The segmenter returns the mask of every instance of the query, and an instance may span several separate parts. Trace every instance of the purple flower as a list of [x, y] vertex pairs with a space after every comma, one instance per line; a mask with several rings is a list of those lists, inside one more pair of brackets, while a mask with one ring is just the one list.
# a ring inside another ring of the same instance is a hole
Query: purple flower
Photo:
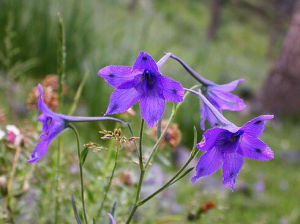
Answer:
[[[230, 93], [232, 91], [236, 88], [239, 83], [244, 81], [244, 79], [239, 79], [223, 85], [218, 85], [208, 80], [201, 76], [182, 60], [178, 57], [168, 52], [164, 57], [166, 61], [168, 57], [172, 58], [180, 63], [196, 80], [200, 82], [202, 86], [201, 90], [214, 107], [222, 114], [222, 110], [239, 111], [244, 109], [246, 105], [244, 103], [242, 99], [237, 96]], [[205, 120], [207, 119], [212, 127], [218, 126], [222, 125], [209, 108], [206, 103], [201, 100], [201, 110], [200, 115], [202, 120], [201, 123], [201, 129], [205, 131]]]
[[[218, 85], [211, 82], [209, 82], [201, 88], [203, 93], [218, 111], [222, 113], [222, 110], [238, 111], [243, 110], [246, 106], [243, 100], [237, 96], [233, 94], [229, 93], [232, 91], [236, 88], [239, 83], [244, 81], [244, 79], [239, 79], [223, 85]], [[208, 107], [201, 100], [201, 129], [205, 131], [205, 120], [207, 119], [212, 127], [219, 126], [220, 124], [214, 115]]]
[[124, 122], [115, 118], [107, 117], [87, 117], [69, 116], [55, 113], [49, 109], [46, 105], [43, 100], [43, 88], [39, 83], [38, 87], [40, 94], [38, 102], [38, 108], [42, 113], [38, 119], [42, 124], [42, 133], [40, 136], [40, 141], [34, 149], [31, 155], [31, 159], [27, 161], [30, 163], [35, 163], [39, 161], [48, 151], [48, 147], [55, 137], [57, 137], [64, 129], [68, 127], [68, 122], [84, 122], [93, 121], [112, 120], [117, 122], [124, 123]]
[[103, 68], [98, 72], [99, 76], [103, 77], [106, 82], [115, 88], [110, 98], [110, 102], [105, 115], [120, 113], [124, 112], [139, 100], [140, 105], [141, 115], [149, 127], [153, 127], [162, 116], [165, 109], [165, 101], [169, 101], [177, 103], [181, 102], [183, 99], [184, 91], [182, 85], [170, 78], [161, 75], [157, 65], [153, 58], [145, 52], [140, 52], [133, 66], [134, 67], [122, 66], [115, 66], [111, 65]]
[[200, 158], [196, 167], [196, 174], [191, 180], [193, 184], [198, 179], [204, 176], [212, 175], [223, 165], [223, 182], [224, 186], [229, 187], [234, 191], [234, 186], [238, 174], [242, 167], [244, 157], [255, 160], [270, 160], [274, 158], [273, 151], [262, 141], [258, 138], [263, 132], [265, 121], [273, 118], [273, 115], [262, 115], [250, 121], [240, 128], [231, 126], [231, 128], [213, 128], [206, 131], [203, 136], [203, 140], [197, 144], [197, 148], [207, 152]]
[[116, 224], [116, 222], [113, 216], [111, 215], [113, 214], [107, 213], [108, 217], [109, 216], [111, 223], [112, 224]]

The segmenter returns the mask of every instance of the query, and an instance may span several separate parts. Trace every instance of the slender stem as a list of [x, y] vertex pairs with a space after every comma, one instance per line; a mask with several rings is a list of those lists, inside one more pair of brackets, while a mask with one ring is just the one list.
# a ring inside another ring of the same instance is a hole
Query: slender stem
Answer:
[[61, 118], [66, 120], [70, 122], [84, 122], [101, 121], [106, 121], [106, 120], [118, 122], [124, 125], [128, 124], [126, 122], [116, 118], [112, 117], [87, 117], [75, 116], [71, 116], [60, 114], [59, 115]]
[[[65, 35], [63, 19], [60, 13], [57, 13], [58, 21], [58, 35], [57, 40], [58, 38], [57, 59], [57, 72], [59, 81], [58, 82], [59, 86], [58, 87], [58, 100], [61, 105], [63, 100], [62, 94], [63, 92], [63, 84], [65, 77], [66, 52], [65, 37]], [[59, 219], [60, 201], [59, 203], [60, 191], [59, 182], [60, 178], [59, 173], [60, 169], [60, 165], [61, 143], [61, 139], [62, 138], [58, 137], [58, 146], [56, 162], [56, 166], [55, 187], [55, 218], [54, 222], [55, 224], [59, 223]]]
[[236, 125], [235, 125], [224, 117], [209, 101], [201, 92], [200, 88], [199, 91], [199, 92], [189, 89], [184, 88], [186, 91], [191, 92], [191, 93], [196, 95], [199, 96], [204, 103], [211, 111], [220, 122], [225, 126], [230, 126], [234, 128], [237, 128]]
[[[127, 124], [129, 130], [132, 137], [135, 137], [133, 130], [129, 122]], [[136, 147], [136, 151], [138, 151], [138, 147], [136, 141], [134, 141], [135, 147]]]
[[167, 124], [164, 130], [161, 134], [160, 136], [154, 145], [151, 151], [151, 153], [146, 163], [145, 168], [146, 170], [150, 164], [150, 163], [152, 159], [156, 153], [156, 152], [158, 149], [160, 143], [164, 137], [172, 121], [175, 116], [176, 112], [178, 108], [179, 107], [174, 105], [172, 111], [172, 112], [170, 116]]
[[[126, 224], [130, 223], [138, 207], [142, 205], [139, 201], [140, 193], [143, 180], [146, 168], [148, 167], [151, 161], [155, 154], [160, 142], [163, 138], [164, 137], [169, 126], [176, 113], [177, 109], [179, 108], [182, 103], [179, 104], [175, 105], [174, 106], [172, 112], [170, 116], [169, 121], [166, 127], [156, 142], [152, 149], [150, 156], [147, 161], [146, 164], [140, 172], [140, 176], [139, 181], [137, 188], [136, 200], [132, 210], [126, 222]], [[143, 130], [142, 132], [143, 126], [143, 120], [142, 122], [140, 134], [139, 151], [139, 156], [142, 157], [142, 136]], [[172, 182], [168, 182], [164, 189], [172, 184], [176, 182], [175, 180], [181, 173], [177, 173], [174, 178], [173, 177], [170, 181]], [[188, 91], [184, 96], [183, 101], [189, 93]], [[190, 88], [192, 89], [196, 88], [199, 86], [197, 85], [192, 87]], [[153, 197], [157, 194], [163, 190], [163, 189], [160, 191], [151, 197]], [[190, 154], [195, 156], [195, 153]], [[180, 169], [181, 172], [185, 169]], [[128, 129], [131, 129], [130, 125]], [[179, 177], [178, 180], [180, 179]]]
[[69, 124], [69, 126], [73, 131], [76, 137], [77, 145], [77, 151], [79, 163], [80, 172], [80, 176], [81, 192], [81, 198], [83, 210], [84, 219], [86, 224], [88, 224], [87, 216], [86, 214], [86, 210], [84, 194], [84, 186], [83, 175], [83, 171], [81, 159], [80, 146], [79, 134], [76, 128], [71, 124]]
[[187, 71], [188, 72], [197, 80], [202, 84], [205, 85], [209, 85], [214, 84], [214, 83], [206, 79], [201, 76], [195, 71], [184, 62], [183, 60], [176, 56], [172, 54], [168, 57], [170, 57], [175, 60], [179, 62]]
[[140, 134], [139, 149], [139, 164], [141, 172], [143, 170], [144, 170], [143, 160], [142, 147], [143, 130], [144, 126], [144, 119], [142, 119], [141, 124], [140, 130]]
[[140, 172], [139, 183], [138, 181], [136, 196], [134, 205], [128, 218], [126, 222], [126, 224], [129, 224], [131, 221], [138, 207], [137, 203], [138, 203], [140, 196], [141, 189], [144, 177], [145, 171], [144, 164], [143, 166], [142, 149], [143, 131], [144, 124], [144, 120], [142, 119], [140, 130], [139, 147], [139, 162]]
[[68, 115], [73, 115], [77, 107], [82, 91], [87, 79], [88, 75], [89, 75], [89, 71], [86, 71], [82, 80], [80, 83], [75, 95], [73, 102], [73, 103], [70, 110], [69, 111]]
[[8, 210], [12, 209], [14, 207], [11, 205], [13, 194], [13, 182], [16, 170], [17, 164], [19, 159], [21, 148], [20, 146], [17, 146], [16, 149], [12, 163], [12, 167], [10, 172], [9, 179], [7, 185], [7, 204]]
[[[181, 105], [182, 104], [189, 93], [188, 91], [184, 96], [182, 102], [176, 105], [174, 103], [173, 108], [171, 114], [168, 120], [168, 122], [165, 128], [158, 139], [157, 140], [155, 144], [152, 148], [151, 153], [146, 163], [145, 168], [146, 170], [150, 164], [151, 161], [154, 156], [155, 156], [158, 149], [160, 143], [166, 134], [169, 127], [176, 114], [177, 111]], [[190, 88], [191, 90], [199, 87], [199, 85], [196, 85]]]
[[157, 138], [158, 140], [161, 135], [162, 119], [161, 118], [158, 122], [157, 129]]
[[59, 185], [60, 179], [60, 164], [61, 146], [61, 138], [62, 137], [58, 136], [57, 145], [56, 163], [55, 172], [56, 176], [55, 174], [55, 218], [54, 222], [55, 224], [59, 223], [59, 219], [60, 203], [60, 189]]
[[192, 153], [189, 159], [188, 160], [183, 166], [180, 170], [178, 170], [176, 174], [164, 185], [149, 196], [142, 200], [143, 201], [138, 202], [138, 206], [140, 206], [142, 205], [151, 199], [164, 190], [182, 178], [175, 179], [185, 170], [185, 169], [195, 157], [197, 153]]
[[58, 40], [57, 59], [57, 72], [59, 80], [58, 95], [59, 93], [59, 102], [62, 103], [63, 81], [64, 83], [65, 75], [66, 55], [65, 35], [65, 33], [63, 19], [60, 13], [58, 11], [57, 15], [58, 19]]
[[97, 218], [101, 215], [104, 205], [105, 202], [107, 198], [108, 192], [111, 186], [112, 180], [114, 176], [115, 170], [116, 170], [118, 157], [119, 151], [119, 147], [117, 147], [117, 150], [115, 155], [115, 159], [114, 168], [113, 166], [112, 172], [110, 176], [109, 181], [106, 187], [105, 188], [104, 196], [99, 209], [97, 213], [95, 214], [97, 214], [96, 218]]

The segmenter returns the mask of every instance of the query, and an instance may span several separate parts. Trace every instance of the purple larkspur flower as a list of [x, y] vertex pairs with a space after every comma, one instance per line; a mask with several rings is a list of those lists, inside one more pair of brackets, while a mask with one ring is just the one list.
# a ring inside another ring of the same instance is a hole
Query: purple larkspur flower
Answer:
[[[234, 90], [240, 82], [244, 82], [244, 79], [239, 79], [226, 84], [220, 85], [216, 84], [213, 82], [202, 77], [181, 59], [178, 57], [170, 53], [166, 53], [166, 58], [170, 57], [174, 59], [180, 63], [195, 79], [201, 83], [201, 90], [207, 98], [220, 113], [224, 110], [234, 111], [238, 111], [242, 110], [247, 106], [243, 103], [245, 102], [237, 96], [229, 92]], [[221, 125], [218, 120], [207, 106], [201, 99], [200, 101], [201, 110], [200, 108], [201, 123], [200, 125], [202, 130], [205, 130], [205, 124], [206, 118], [212, 127], [220, 126]]]
[[112, 224], [116, 224], [116, 222], [113, 216], [111, 215], [113, 214], [107, 213], [108, 217], [109, 216], [111, 223]]
[[270, 160], [274, 158], [274, 153], [265, 143], [258, 138], [262, 133], [264, 129], [265, 120], [273, 119], [274, 115], [262, 115], [250, 121], [240, 128], [229, 126], [231, 128], [213, 128], [206, 131], [203, 136], [203, 140], [196, 145], [198, 149], [205, 151], [205, 154], [201, 156], [196, 167], [196, 174], [192, 179], [192, 184], [201, 177], [211, 175], [218, 171], [223, 164], [223, 182], [224, 186], [229, 187], [234, 191], [234, 187], [237, 176], [243, 165], [244, 157], [249, 159], [265, 161], [266, 160]]
[[[221, 85], [218, 85], [214, 83], [210, 82], [208, 82], [206, 86], [201, 87], [203, 93], [207, 98], [221, 114], [223, 110], [235, 111], [238, 111], [243, 110], [246, 106], [243, 100], [236, 95], [229, 93], [232, 91], [236, 88], [239, 83], [244, 81], [244, 79], [239, 79], [229, 83]], [[218, 126], [220, 125], [218, 121], [214, 115], [208, 107], [201, 101], [201, 110], [200, 115], [202, 120], [201, 121], [201, 129], [205, 131], [205, 123], [206, 119], [207, 119], [212, 127]]]
[[113, 65], [107, 66], [98, 71], [98, 75], [103, 78], [109, 84], [115, 88], [110, 97], [110, 102], [105, 115], [120, 113], [124, 112], [134, 104], [139, 101], [140, 105], [141, 116], [146, 122], [149, 127], [154, 126], [164, 113], [165, 107], [165, 101], [168, 101], [177, 103], [182, 102], [184, 93], [182, 85], [178, 82], [168, 77], [161, 75], [157, 65], [153, 58], [145, 52], [140, 52], [133, 66], [134, 67], [122, 66], [115, 66]]
[[44, 157], [48, 150], [48, 147], [53, 140], [65, 129], [67, 128], [70, 122], [86, 122], [93, 121], [112, 120], [117, 122], [124, 123], [124, 122], [118, 119], [110, 117], [89, 117], [69, 116], [55, 113], [48, 108], [45, 103], [43, 99], [43, 88], [39, 83], [38, 87], [40, 95], [38, 101], [38, 108], [42, 113], [38, 119], [42, 124], [42, 133], [40, 136], [40, 142], [36, 146], [33, 151], [31, 155], [31, 159], [28, 160], [29, 163], [35, 163], [39, 161], [43, 157]]

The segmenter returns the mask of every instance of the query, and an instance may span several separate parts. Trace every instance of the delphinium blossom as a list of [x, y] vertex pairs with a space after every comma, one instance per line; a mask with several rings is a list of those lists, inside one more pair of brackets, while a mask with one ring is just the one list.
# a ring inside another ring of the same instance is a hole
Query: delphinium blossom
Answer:
[[265, 121], [273, 119], [274, 115], [262, 115], [248, 122], [240, 128], [236, 126], [225, 118], [202, 94], [192, 91], [194, 93], [201, 97], [202, 100], [220, 122], [223, 126], [220, 128], [213, 128], [206, 131], [203, 136], [203, 140], [196, 145], [199, 150], [205, 151], [205, 154], [200, 158], [196, 168], [196, 174], [191, 180], [193, 184], [198, 179], [205, 176], [212, 175], [220, 169], [223, 164], [223, 182], [224, 186], [229, 187], [234, 191], [234, 187], [237, 176], [241, 169], [245, 158], [262, 161], [274, 159], [274, 154], [270, 147], [267, 146], [264, 142], [259, 139], [264, 129]]
[[[181, 59], [174, 55], [169, 56], [174, 59], [180, 63], [191, 75], [201, 83], [201, 88], [202, 92], [213, 105], [221, 114], [223, 110], [238, 111], [243, 110], [246, 106], [243, 100], [236, 95], [229, 93], [236, 88], [239, 83], [244, 81], [244, 79], [239, 79], [223, 85], [219, 85], [211, 81], [206, 79], [201, 76], [191, 68]], [[205, 131], [205, 124], [206, 118], [212, 127], [220, 126], [220, 124], [213, 113], [209, 109], [205, 103], [204, 104], [202, 100], [200, 101], [201, 105], [200, 113], [201, 119], [201, 129]]]
[[109, 105], [105, 114], [106, 115], [121, 113], [127, 110], [134, 104], [139, 101], [140, 105], [140, 110], [142, 118], [144, 119], [149, 127], [154, 126], [164, 113], [165, 107], [165, 101], [168, 101], [177, 103], [182, 102], [184, 93], [182, 85], [178, 82], [168, 77], [161, 75], [157, 65], [153, 58], [145, 52], [140, 52], [133, 66], [132, 67], [124, 66], [115, 66], [113, 65], [107, 66], [98, 71], [98, 75], [104, 78], [105, 81], [113, 87], [115, 87], [115, 89], [111, 95]]
[[43, 88], [39, 83], [38, 87], [39, 91], [38, 108], [42, 113], [38, 119], [42, 124], [42, 133], [40, 136], [40, 141], [34, 149], [31, 155], [31, 159], [27, 162], [34, 163], [39, 161], [48, 151], [48, 147], [53, 140], [64, 130], [68, 127], [69, 123], [74, 122], [82, 122], [97, 121], [110, 120], [122, 123], [125, 123], [118, 119], [110, 117], [89, 117], [69, 116], [55, 113], [48, 108], [43, 99]]

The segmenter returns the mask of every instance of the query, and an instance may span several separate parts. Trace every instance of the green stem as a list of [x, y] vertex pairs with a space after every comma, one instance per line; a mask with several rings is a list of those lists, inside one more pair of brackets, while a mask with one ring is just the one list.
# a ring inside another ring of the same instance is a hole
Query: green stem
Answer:
[[80, 83], [75, 95], [73, 103], [70, 110], [69, 111], [68, 115], [73, 115], [77, 107], [82, 91], [87, 79], [88, 75], [89, 75], [89, 71], [86, 71], [82, 80]]
[[57, 150], [56, 161], [56, 167], [55, 174], [56, 172], [55, 179], [55, 220], [54, 222], [55, 224], [59, 223], [59, 219], [60, 203], [60, 199], [59, 201], [60, 195], [60, 190], [59, 186], [60, 176], [59, 177], [60, 169], [60, 163], [61, 145], [61, 139], [59, 135], [57, 145], [58, 146]]
[[[152, 148], [151, 153], [145, 165], [145, 169], [147, 169], [150, 164], [151, 160], [154, 158], [159, 147], [159, 145], [162, 140], [167, 132], [168, 129], [175, 116], [177, 111], [180, 107], [189, 93], [190, 92], [186, 92], [183, 98], [183, 101], [180, 103], [176, 105], [174, 103], [173, 107], [172, 112], [170, 116], [167, 124], [165, 128], [158, 139], [157, 140], [155, 144]], [[199, 87], [199, 85], [196, 85], [190, 88], [190, 90], [191, 90], [195, 89]]]
[[140, 134], [139, 149], [139, 164], [141, 172], [143, 169], [144, 171], [143, 161], [142, 146], [143, 131], [144, 125], [144, 119], [142, 119], [141, 124], [140, 130]]
[[189, 158], [186, 163], [182, 166], [180, 170], [178, 170], [176, 174], [164, 185], [149, 196], [141, 201], [137, 204], [138, 207], [142, 205], [151, 199], [164, 190], [178, 181], [184, 177], [191, 171], [194, 169], [192, 168], [191, 168], [186, 171], [182, 174], [182, 173], [190, 163], [196, 156], [198, 152], [198, 149], [196, 148], [197, 138], [197, 131], [195, 127], [194, 128], [194, 136], [193, 147]]
[[156, 153], [156, 152], [158, 149], [160, 143], [164, 137], [172, 121], [175, 116], [179, 104], [176, 106], [174, 105], [176, 104], [174, 104], [171, 115], [170, 116], [167, 124], [164, 130], [161, 134], [160, 136], [153, 147], [151, 151], [151, 153], [146, 163], [145, 168], [146, 170], [150, 164], [150, 163], [152, 159]]
[[144, 120], [142, 119], [140, 130], [139, 147], [139, 162], [140, 172], [139, 183], [138, 181], [136, 196], [134, 205], [132, 210], [126, 222], [126, 224], [129, 224], [131, 221], [138, 207], [137, 203], [138, 203], [140, 196], [141, 189], [144, 177], [145, 171], [144, 165], [143, 164], [142, 149], [143, 131], [144, 124]]
[[69, 126], [73, 131], [76, 137], [77, 145], [77, 149], [79, 164], [80, 171], [80, 175], [81, 193], [81, 198], [83, 210], [84, 218], [86, 224], [88, 224], [87, 216], [86, 214], [86, 210], [84, 194], [84, 186], [83, 175], [83, 171], [81, 159], [80, 146], [79, 134], [76, 128], [71, 124], [69, 124]]
[[[58, 18], [58, 39], [57, 60], [57, 72], [59, 80], [58, 93], [59, 98], [58, 99], [59, 103], [62, 104], [62, 100], [63, 84], [65, 77], [65, 60], [66, 56], [65, 41], [65, 37], [64, 26], [62, 17], [60, 13], [57, 14]], [[54, 222], [55, 224], [59, 223], [59, 217], [60, 203], [59, 199], [60, 195], [60, 191], [59, 184], [60, 178], [59, 174], [60, 170], [61, 138], [59, 137], [58, 137], [58, 147], [56, 161], [56, 167], [55, 188], [55, 218]]]
[[184, 176], [189, 173], [183, 173], [185, 174], [183, 175], [178, 178], [177, 178], [186, 168], [195, 157], [197, 154], [198, 150], [194, 147], [191, 153], [190, 157], [187, 161], [181, 168], [182, 169], [178, 170], [176, 174], [164, 185], [149, 196], [141, 201], [139, 203], [138, 201], [138, 206], [140, 206], [142, 205], [151, 199], [164, 190], [184, 177]]
[[115, 155], [115, 159], [114, 168], [113, 166], [112, 172], [110, 176], [109, 181], [106, 187], [105, 188], [104, 196], [99, 209], [97, 213], [95, 214], [97, 214], [96, 219], [101, 215], [104, 205], [105, 201], [106, 201], [108, 192], [111, 186], [112, 180], [114, 176], [115, 170], [117, 166], [117, 163], [119, 151], [119, 147], [117, 147], [117, 150]]

